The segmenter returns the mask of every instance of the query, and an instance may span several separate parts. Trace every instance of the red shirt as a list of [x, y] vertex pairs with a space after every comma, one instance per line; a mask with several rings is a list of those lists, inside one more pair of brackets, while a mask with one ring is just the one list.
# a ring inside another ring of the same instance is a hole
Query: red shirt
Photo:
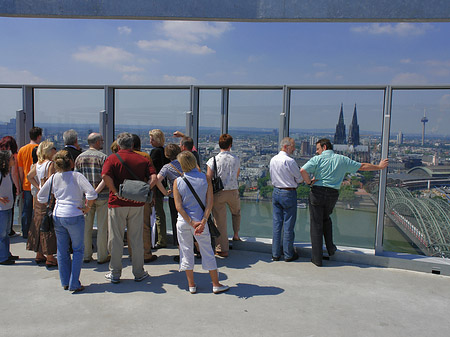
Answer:
[[[156, 170], [149, 160], [131, 150], [119, 150], [118, 153], [122, 159], [140, 180], [147, 182], [149, 181], [152, 174], [156, 174]], [[117, 190], [119, 190], [119, 185], [126, 179], [134, 180], [135, 179], [129, 171], [122, 164], [116, 155], [117, 154], [111, 154], [106, 160], [103, 166], [102, 175], [107, 175], [111, 177]], [[117, 207], [139, 207], [144, 205], [145, 203], [124, 201], [118, 198], [110, 191], [108, 202], [108, 207], [112, 208]]]

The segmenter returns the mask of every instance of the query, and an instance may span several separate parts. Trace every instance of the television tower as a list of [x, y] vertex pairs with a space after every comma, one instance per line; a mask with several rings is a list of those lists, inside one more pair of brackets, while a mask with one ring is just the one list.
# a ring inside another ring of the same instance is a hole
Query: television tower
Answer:
[[421, 118], [422, 125], [423, 123], [422, 128], [422, 146], [424, 146], [425, 132], [425, 125], [427, 121], [428, 123], [428, 120], [426, 116], [426, 111], [424, 108], [424, 115], [422, 119]]

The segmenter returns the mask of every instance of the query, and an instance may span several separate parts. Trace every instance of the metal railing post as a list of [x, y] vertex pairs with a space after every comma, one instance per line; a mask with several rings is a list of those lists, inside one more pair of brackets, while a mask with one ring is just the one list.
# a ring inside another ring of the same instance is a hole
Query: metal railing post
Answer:
[[103, 134], [104, 139], [105, 149], [105, 153], [109, 156], [111, 153], [110, 145], [114, 142], [114, 131], [115, 109], [115, 90], [113, 87], [105, 86], [104, 90], [105, 100], [105, 109], [100, 114], [100, 129]]
[[17, 145], [22, 146], [26, 144], [30, 141], [28, 132], [34, 125], [34, 87], [24, 85], [22, 88], [23, 107], [24, 117], [24, 128], [23, 143]]
[[[377, 221], [376, 227], [375, 246], [375, 254], [380, 256], [383, 252], [384, 216], [385, 212], [386, 185], [387, 181], [387, 173], [388, 169], [380, 171], [379, 190], [378, 198]], [[382, 148], [381, 159], [384, 159], [388, 157], [389, 147], [390, 125], [391, 118], [392, 96], [392, 88], [389, 86], [387, 86], [385, 91], [384, 110], [383, 112], [384, 116], [383, 120], [382, 141]]]
[[192, 122], [190, 130], [186, 130], [186, 134], [192, 138], [196, 147], [198, 147], [198, 139], [199, 117], [199, 88], [191, 85], [190, 90], [191, 102]]
[[221, 134], [228, 133], [228, 123], [229, 103], [229, 88], [222, 88], [221, 93]]

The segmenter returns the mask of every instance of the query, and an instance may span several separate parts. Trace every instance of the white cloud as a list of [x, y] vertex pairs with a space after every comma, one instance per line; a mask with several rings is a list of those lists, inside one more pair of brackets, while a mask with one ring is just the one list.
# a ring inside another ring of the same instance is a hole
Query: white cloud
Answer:
[[137, 42], [138, 47], [144, 50], [158, 51], [163, 50], [168, 50], [180, 52], [184, 52], [192, 54], [208, 54], [215, 53], [215, 51], [204, 45], [203, 46], [196, 44], [189, 44], [182, 41], [172, 40], [150, 40], [152, 41], [145, 40], [141, 40]]
[[408, 36], [418, 36], [423, 35], [427, 32], [434, 29], [433, 25], [426, 23], [403, 23], [391, 24], [375, 23], [371, 24], [356, 26], [351, 28], [351, 31], [357, 33], [366, 33], [374, 35], [395, 35], [403, 37]]
[[427, 84], [427, 79], [422, 75], [415, 73], [401, 73], [394, 76], [395, 77], [391, 80], [391, 84], [396, 85], [414, 85]]
[[72, 55], [75, 60], [101, 65], [109, 64], [113, 64], [117, 62], [125, 61], [134, 58], [132, 54], [120, 48], [113, 47], [107, 46], [98, 46], [93, 49], [88, 47], [81, 47], [78, 52]]
[[313, 67], [320, 68], [326, 68], [327, 66], [328, 65], [324, 63], [320, 63], [316, 62], [318, 63], [313, 63]]
[[126, 26], [120, 26], [119, 28], [118, 26], [118, 31], [120, 35], [127, 35], [131, 34], [132, 30], [130, 27]]
[[197, 82], [197, 80], [195, 77], [187, 76], [177, 76], [165, 75], [163, 76], [163, 80], [165, 83], [174, 84], [193, 84]]
[[144, 82], [145, 80], [144, 76], [136, 74], [124, 74], [122, 77], [123, 80], [128, 83], [133, 84], [139, 84]]
[[18, 83], [23, 84], [39, 84], [46, 82], [41, 78], [32, 74], [29, 70], [14, 70], [4, 67], [0, 67], [0, 83], [14, 84]]
[[137, 42], [138, 47], [145, 50], [157, 51], [166, 50], [201, 55], [214, 53], [216, 52], [205, 44], [206, 40], [219, 38], [222, 34], [233, 28], [230, 23], [189, 22], [183, 21], [163, 21], [158, 29], [159, 33], [164, 37], [162, 39], [146, 40], [141, 40]]
[[400, 62], [400, 63], [405, 64], [411, 64], [412, 62], [413, 61], [409, 58], [405, 59], [401, 59]]
[[135, 66], [131, 64], [135, 59], [134, 55], [120, 48], [113, 47], [109, 46], [98, 46], [94, 48], [86, 47], [81, 47], [78, 52], [72, 55], [75, 60], [113, 69], [119, 72], [126, 73], [142, 72], [146, 70], [144, 68]]

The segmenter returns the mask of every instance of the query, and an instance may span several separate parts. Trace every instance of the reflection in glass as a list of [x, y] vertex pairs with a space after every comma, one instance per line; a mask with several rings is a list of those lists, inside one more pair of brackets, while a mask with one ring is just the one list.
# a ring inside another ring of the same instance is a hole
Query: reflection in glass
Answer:
[[16, 130], [16, 111], [22, 109], [22, 93], [21, 89], [4, 88], [0, 88], [0, 100], [1, 104], [0, 115], [0, 138], [7, 136], [13, 136], [17, 141]]
[[[385, 250], [420, 254], [450, 258], [450, 130], [448, 126], [450, 122], [450, 90], [394, 90], [392, 98], [392, 110], [389, 157], [390, 163], [387, 184], [386, 200], [385, 237], [384, 245]], [[407, 241], [408, 245], [400, 244], [391, 244], [390, 240], [386, 240], [395, 229], [397, 237]]]
[[[295, 139], [297, 150], [294, 157], [301, 168], [315, 153], [317, 141], [322, 138], [329, 138], [333, 144], [334, 152], [347, 156], [356, 161], [378, 163], [381, 156], [381, 131], [383, 109], [384, 91], [380, 90], [294, 90], [291, 96], [291, 103], [290, 136]], [[376, 216], [378, 197], [378, 186], [379, 176], [378, 172], [364, 172], [360, 171], [355, 174], [348, 174], [341, 186], [339, 199], [332, 215], [334, 240], [337, 245], [367, 248], [374, 248], [376, 225]], [[305, 232], [300, 231], [300, 237], [309, 243], [309, 211], [297, 218], [298, 227]], [[309, 186], [300, 185], [298, 189], [298, 199], [299, 207], [308, 207]]]
[[43, 128], [43, 139], [49, 139], [53, 141], [58, 149], [64, 148], [64, 144], [62, 136], [65, 130], [74, 129], [78, 134], [78, 142], [82, 149], [88, 149], [87, 138], [90, 133], [95, 132], [99, 132], [99, 121], [100, 111], [104, 109], [104, 91], [96, 89], [35, 89], [34, 92], [35, 101], [34, 102], [35, 110], [34, 125]]
[[178, 130], [184, 133], [186, 125], [186, 113], [190, 108], [190, 95], [189, 90], [138, 89], [116, 89], [115, 93], [116, 103], [115, 128], [115, 136], [122, 132], [128, 132], [136, 134], [141, 138], [142, 151], [150, 152], [151, 148], [148, 132], [153, 129], [160, 129], [164, 132], [166, 144], [171, 143], [179, 144], [179, 139], [172, 136], [174, 132]]

